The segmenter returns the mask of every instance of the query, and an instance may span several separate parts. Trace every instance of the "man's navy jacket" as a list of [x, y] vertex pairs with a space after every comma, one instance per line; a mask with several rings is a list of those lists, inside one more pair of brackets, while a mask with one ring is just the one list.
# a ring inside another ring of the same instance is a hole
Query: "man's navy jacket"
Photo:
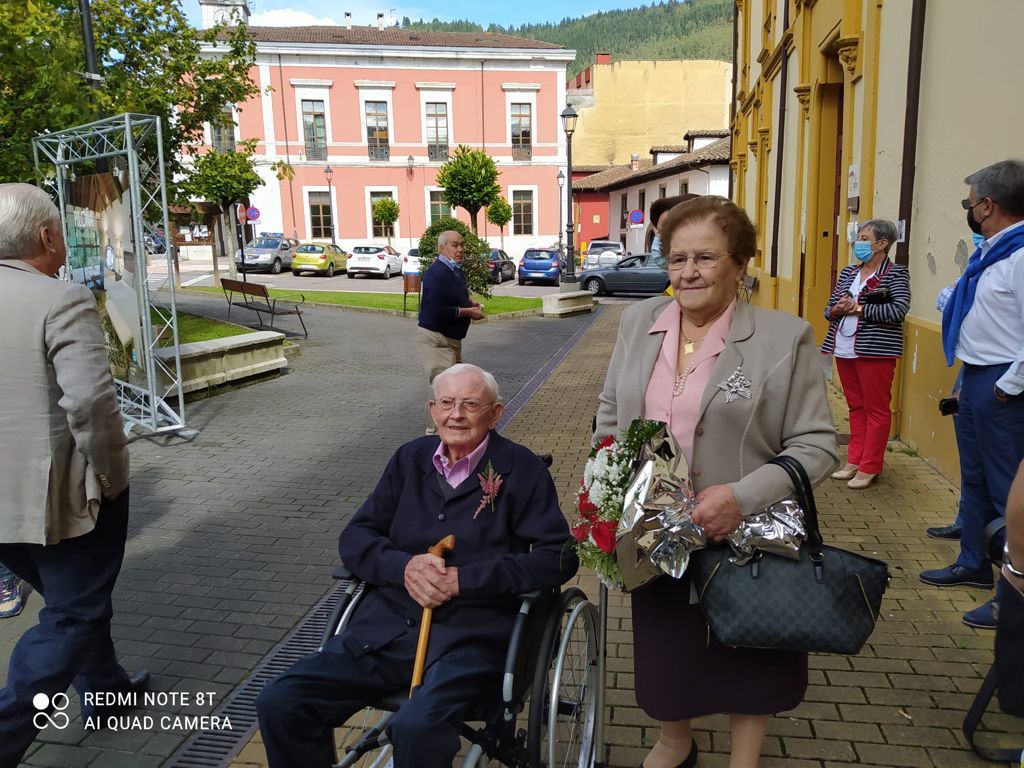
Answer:
[[467, 317], [459, 317], [459, 309], [471, 306], [470, 296], [464, 275], [461, 270], [454, 270], [438, 258], [425, 272], [422, 283], [422, 293], [418, 321], [419, 326], [453, 339], [464, 339], [467, 335], [471, 320]]
[[[519, 603], [515, 595], [532, 590], [557, 588], [576, 573], [578, 565], [567, 524], [558, 505], [556, 490], [546, 466], [533, 452], [491, 431], [488, 446], [475, 472], [456, 488], [448, 500], [442, 495], [432, 457], [440, 441], [437, 436], [424, 436], [405, 444], [393, 455], [375, 489], [344, 530], [338, 543], [342, 561], [356, 575], [375, 587], [365, 597], [346, 632], [359, 639], [365, 652], [372, 652], [405, 632], [418, 633], [422, 609], [408, 594], [404, 586], [404, 568], [413, 555], [422, 554], [447, 534], [454, 534], [457, 544], [445, 560], [458, 569], [460, 595], [434, 610], [426, 665], [453, 650], [477, 650], [501, 665]], [[487, 505], [472, 519], [484, 494], [477, 473], [485, 473], [489, 462], [503, 480], [493, 505]]]

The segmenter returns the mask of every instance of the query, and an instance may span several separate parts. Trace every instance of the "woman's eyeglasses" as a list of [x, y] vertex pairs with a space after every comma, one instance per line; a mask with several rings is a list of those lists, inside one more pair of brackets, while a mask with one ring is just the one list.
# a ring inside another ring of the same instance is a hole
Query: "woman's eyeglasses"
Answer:
[[450, 411], [454, 409], [456, 405], [461, 405], [466, 412], [474, 413], [494, 404], [494, 401], [486, 402], [473, 399], [458, 400], [446, 397], [442, 397], [434, 400], [435, 405], [442, 411]]
[[668, 269], [679, 270], [684, 269], [687, 263], [691, 261], [698, 270], [705, 271], [713, 269], [721, 259], [729, 254], [716, 254], [708, 252], [704, 252], [689, 256], [684, 253], [670, 253], [668, 257]]

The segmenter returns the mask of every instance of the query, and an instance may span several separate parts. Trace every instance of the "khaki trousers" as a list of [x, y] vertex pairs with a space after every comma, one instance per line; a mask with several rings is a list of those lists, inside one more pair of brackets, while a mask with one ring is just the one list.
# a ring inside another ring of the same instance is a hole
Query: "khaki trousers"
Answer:
[[[462, 362], [462, 340], [447, 337], [438, 332], [418, 327], [422, 351], [422, 359], [429, 386], [439, 373], [456, 364]], [[436, 434], [436, 429], [428, 413], [426, 434]], [[428, 399], [432, 399], [432, 391], [428, 389]]]

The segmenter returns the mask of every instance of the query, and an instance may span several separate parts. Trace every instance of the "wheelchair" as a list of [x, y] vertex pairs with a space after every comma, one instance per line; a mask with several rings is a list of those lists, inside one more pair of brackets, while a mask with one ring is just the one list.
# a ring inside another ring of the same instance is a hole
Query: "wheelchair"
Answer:
[[[534, 592], [519, 596], [521, 603], [509, 642], [501, 688], [490, 701], [483, 702], [470, 720], [461, 724], [460, 733], [469, 747], [462, 752], [461, 768], [481, 768], [499, 764], [512, 768], [591, 768], [597, 759], [596, 731], [599, 712], [598, 611], [579, 588], [571, 587], [561, 592]], [[389, 719], [407, 697], [406, 690], [378, 699], [334, 732], [335, 768], [386, 768], [391, 766], [391, 748], [385, 732]], [[320, 645], [320, 651], [329, 638], [343, 632], [369, 587], [340, 565], [332, 576], [341, 581], [343, 597], [328, 620]]]

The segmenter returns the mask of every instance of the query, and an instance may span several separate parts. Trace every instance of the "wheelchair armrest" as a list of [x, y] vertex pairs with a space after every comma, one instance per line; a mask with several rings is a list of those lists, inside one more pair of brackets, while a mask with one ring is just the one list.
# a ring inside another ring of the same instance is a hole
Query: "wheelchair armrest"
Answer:
[[512, 703], [515, 672], [520, 654], [525, 651], [524, 645], [527, 641], [527, 621], [530, 613], [534, 606], [541, 601], [545, 593], [541, 590], [535, 590], [517, 595], [521, 601], [520, 608], [515, 620], [510, 638], [506, 659], [502, 685], [502, 698], [506, 706]]
[[351, 579], [355, 576], [352, 573], [343, 563], [339, 563], [334, 569], [332, 573], [332, 578], [338, 580]]

